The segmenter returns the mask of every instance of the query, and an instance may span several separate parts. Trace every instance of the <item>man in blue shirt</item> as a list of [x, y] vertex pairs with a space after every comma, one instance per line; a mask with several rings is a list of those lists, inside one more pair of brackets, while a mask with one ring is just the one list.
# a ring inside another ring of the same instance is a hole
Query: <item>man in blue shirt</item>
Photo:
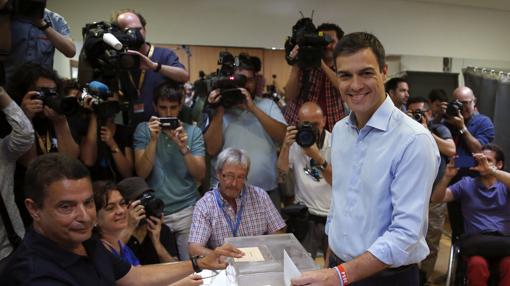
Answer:
[[192, 220], [193, 208], [199, 197], [196, 182], [200, 182], [205, 176], [206, 167], [205, 162], [205, 150], [203, 137], [200, 129], [194, 125], [182, 123], [175, 129], [161, 126], [160, 117], [176, 117], [182, 108], [184, 97], [183, 90], [175, 89], [174, 84], [166, 82], [160, 85], [156, 90], [154, 96], [154, 107], [159, 117], [153, 117], [147, 122], [143, 122], [138, 125], [134, 134], [135, 168], [138, 176], [146, 178], [151, 188], [155, 190], [155, 195], [165, 202], [165, 222], [176, 235], [180, 259], [188, 259], [187, 247], [189, 232]]
[[135, 50], [130, 51], [131, 53], [140, 56], [140, 70], [127, 72], [127, 78], [122, 78], [124, 92], [131, 99], [131, 126], [135, 127], [141, 122], [148, 121], [151, 116], [155, 115], [155, 110], [153, 106], [153, 95], [155, 88], [165, 81], [170, 80], [177, 82], [183, 83], [189, 80], [189, 75], [180, 62], [178, 57], [172, 50], [160, 47], [156, 47], [146, 41], [146, 20], [141, 14], [131, 9], [125, 9], [114, 12], [111, 23], [123, 30], [128, 29], [133, 29], [138, 30], [139, 40], [139, 47]]
[[329, 266], [334, 268], [306, 272], [299, 278], [292, 281], [293, 285], [417, 285], [419, 281], [417, 263], [425, 258], [429, 252], [425, 239], [427, 224], [428, 203], [440, 160], [438, 149], [429, 131], [411, 118], [397, 109], [383, 88], [387, 73], [384, 48], [376, 37], [367, 33], [359, 32], [347, 35], [337, 44], [337, 65], [340, 91], [352, 111], [350, 115], [336, 124], [333, 130], [331, 162], [333, 170], [333, 197], [326, 228], [329, 239]]

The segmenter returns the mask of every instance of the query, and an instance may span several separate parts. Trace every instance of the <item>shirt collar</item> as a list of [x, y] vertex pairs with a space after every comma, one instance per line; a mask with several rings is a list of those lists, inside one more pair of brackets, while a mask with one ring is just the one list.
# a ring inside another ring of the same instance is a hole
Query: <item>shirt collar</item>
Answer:
[[[383, 102], [369, 119], [365, 126], [368, 126], [383, 131], [387, 131], [388, 127], [391, 116], [395, 109], [395, 107], [391, 99], [387, 93], [386, 97]], [[357, 128], [357, 120], [354, 112], [350, 112], [349, 119], [345, 122], [353, 128]]]
[[[32, 249], [46, 257], [52, 260], [56, 263], [60, 265], [64, 268], [66, 268], [78, 262], [79, 258], [80, 259], [85, 257], [66, 250], [62, 248], [55, 242], [47, 238], [43, 235], [37, 232], [33, 228], [29, 228], [31, 229], [25, 234], [25, 239], [27, 247]], [[97, 247], [97, 243], [94, 243], [94, 240], [90, 239], [82, 243], [86, 250], [87, 254], [93, 253], [92, 249]]]

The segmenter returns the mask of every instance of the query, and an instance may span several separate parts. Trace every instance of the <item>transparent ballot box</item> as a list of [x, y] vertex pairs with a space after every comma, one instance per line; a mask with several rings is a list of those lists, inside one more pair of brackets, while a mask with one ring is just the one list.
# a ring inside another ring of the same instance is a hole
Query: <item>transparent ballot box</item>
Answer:
[[232, 283], [230, 285], [249, 286], [284, 286], [284, 249], [299, 271], [303, 272], [318, 269], [311, 256], [298, 241], [293, 234], [277, 234], [271, 235], [226, 238], [225, 242], [231, 244], [245, 252], [245, 258], [231, 260], [230, 272], [227, 268], [227, 275]]

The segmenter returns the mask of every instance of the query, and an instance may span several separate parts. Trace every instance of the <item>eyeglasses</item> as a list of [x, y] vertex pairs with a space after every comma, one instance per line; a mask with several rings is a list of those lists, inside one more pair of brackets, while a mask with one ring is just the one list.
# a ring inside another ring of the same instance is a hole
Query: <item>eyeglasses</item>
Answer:
[[474, 100], [471, 100], [467, 101], [459, 101], [464, 105], [470, 105], [473, 101]]
[[225, 180], [229, 182], [238, 181], [244, 182], [246, 176], [236, 176], [235, 174], [229, 173], [225, 173], [227, 174], [222, 174], [222, 176]]

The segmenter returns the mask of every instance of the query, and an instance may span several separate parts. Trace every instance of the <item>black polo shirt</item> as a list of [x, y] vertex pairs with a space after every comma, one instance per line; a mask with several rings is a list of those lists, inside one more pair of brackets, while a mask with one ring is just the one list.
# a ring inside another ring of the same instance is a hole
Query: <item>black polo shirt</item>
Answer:
[[105, 249], [100, 241], [93, 238], [86, 241], [83, 244], [88, 256], [81, 256], [67, 251], [61, 248], [54, 242], [46, 238], [31, 228], [24, 237], [23, 242], [13, 255], [1, 278], [2, 285], [31, 285], [90, 285], [95, 286], [114, 285], [115, 281], [126, 275], [130, 269], [131, 265], [123, 261]]

